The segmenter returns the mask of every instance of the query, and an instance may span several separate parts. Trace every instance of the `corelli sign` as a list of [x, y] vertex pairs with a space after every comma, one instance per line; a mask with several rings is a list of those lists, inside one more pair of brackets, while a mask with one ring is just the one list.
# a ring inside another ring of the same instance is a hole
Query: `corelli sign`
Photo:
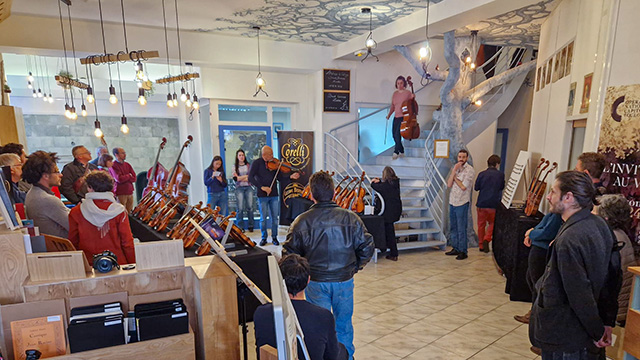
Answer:
[[[301, 196], [302, 193], [313, 171], [313, 159], [314, 137], [313, 132], [291, 131], [278, 131], [278, 143], [280, 147], [279, 152], [282, 160], [287, 162], [294, 168], [298, 169], [300, 174], [299, 179], [295, 180], [288, 179], [280, 181], [281, 215], [283, 214], [288, 206], [288, 200], [292, 198]], [[280, 216], [280, 225], [289, 225], [288, 221], [285, 216]]]

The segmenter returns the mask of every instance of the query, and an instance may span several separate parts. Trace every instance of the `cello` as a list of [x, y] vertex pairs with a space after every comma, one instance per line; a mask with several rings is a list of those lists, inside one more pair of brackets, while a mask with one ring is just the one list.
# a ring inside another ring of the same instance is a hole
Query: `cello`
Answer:
[[[419, 125], [417, 121], [417, 116], [419, 108], [414, 96], [412, 99], [407, 100], [402, 103], [403, 120], [400, 128], [401, 136], [405, 139], [409, 140], [416, 139], [420, 137], [420, 129]], [[406, 80], [411, 88], [412, 94], [416, 95], [415, 94], [412, 81], [411, 80], [411, 76], [408, 76]]]
[[351, 205], [351, 210], [357, 213], [363, 213], [364, 211], [364, 197], [366, 194], [366, 192], [363, 186], [364, 176], [365, 176], [364, 171], [363, 173], [356, 196], [354, 200]]
[[550, 166], [550, 162], [547, 160], [541, 159], [541, 162], [536, 170], [535, 175], [529, 187], [527, 194], [527, 198], [525, 204], [525, 209], [529, 208], [529, 204], [533, 201], [533, 195], [542, 175], [546, 169]]
[[154, 188], [158, 187], [163, 188], [166, 184], [168, 171], [159, 161], [159, 157], [161, 152], [164, 148], [167, 142], [167, 138], [163, 137], [156, 156], [153, 166], [148, 170], [147, 175], [147, 185], [143, 191], [142, 195], [143, 197], [150, 191]]

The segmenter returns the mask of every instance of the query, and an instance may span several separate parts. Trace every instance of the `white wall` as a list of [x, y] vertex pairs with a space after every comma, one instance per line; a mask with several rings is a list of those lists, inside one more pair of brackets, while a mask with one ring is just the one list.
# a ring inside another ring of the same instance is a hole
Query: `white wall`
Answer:
[[[602, 75], [610, 17], [610, 9], [614, 0], [563, 0], [542, 25], [539, 48], [537, 67], [543, 66], [556, 52], [575, 39], [572, 70], [570, 75], [548, 85], [534, 94], [531, 116], [531, 130], [529, 135], [528, 148], [532, 153], [533, 164], [537, 164], [538, 158], [543, 157], [559, 163], [559, 170], [566, 170], [568, 165], [569, 149], [571, 138], [571, 120], [587, 118], [587, 137], [592, 137], [599, 125], [596, 113], [597, 104], [599, 100], [599, 83]], [[594, 72], [591, 94], [591, 102], [588, 113], [579, 114], [583, 90], [584, 76]], [[569, 90], [572, 82], [577, 82], [574, 109], [572, 116], [566, 116]], [[595, 151], [595, 144], [585, 139], [584, 151]]]
[[[495, 140], [497, 129], [497, 120], [491, 123], [485, 130], [468, 144], [467, 147], [473, 159], [473, 166], [477, 177], [478, 173], [487, 169], [487, 160], [493, 153]], [[475, 209], [475, 205], [477, 201], [478, 191], [472, 191], [472, 203], [473, 207], [471, 209], [474, 229], [477, 233], [477, 213]], [[475, 177], [474, 179], [474, 185], [475, 183]]]

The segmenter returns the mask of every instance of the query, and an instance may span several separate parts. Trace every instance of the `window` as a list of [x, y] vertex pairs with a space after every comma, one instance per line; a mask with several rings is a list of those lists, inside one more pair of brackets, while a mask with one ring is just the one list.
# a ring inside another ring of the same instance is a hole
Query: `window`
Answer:
[[572, 121], [572, 133], [571, 140], [568, 166], [568, 170], [574, 170], [577, 163], [578, 156], [583, 152], [583, 148], [585, 137], [586, 123], [586, 119], [579, 120]]
[[218, 109], [219, 121], [244, 122], [249, 122], [256, 123], [254, 122], [268, 123], [267, 106], [252, 106], [230, 105], [219, 104]]

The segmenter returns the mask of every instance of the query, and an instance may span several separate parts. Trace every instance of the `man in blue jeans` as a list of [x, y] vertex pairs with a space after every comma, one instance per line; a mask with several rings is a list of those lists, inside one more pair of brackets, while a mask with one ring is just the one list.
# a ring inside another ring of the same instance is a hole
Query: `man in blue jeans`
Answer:
[[455, 165], [447, 181], [448, 188], [451, 188], [449, 199], [450, 209], [449, 222], [450, 220], [450, 242], [452, 246], [451, 250], [445, 253], [447, 255], [457, 255], [456, 260], [463, 260], [467, 258], [467, 248], [468, 244], [467, 233], [467, 228], [471, 191], [475, 172], [472, 166], [467, 163], [468, 157], [468, 151], [462, 148], [457, 155], [458, 162]]
[[338, 341], [346, 346], [350, 360], [354, 355], [352, 315], [354, 306], [353, 293], [354, 286], [353, 276], [368, 263], [374, 252], [374, 241], [359, 216], [349, 210], [341, 208], [332, 201], [334, 186], [332, 176], [322, 171], [312, 175], [310, 179], [311, 198], [314, 204], [309, 210], [297, 217], [291, 225], [282, 251], [283, 255], [294, 253], [306, 258], [309, 262], [311, 279], [305, 291], [308, 302], [332, 311], [335, 318]]
[[[261, 236], [260, 246], [266, 245], [268, 236], [267, 227], [267, 216], [269, 216], [271, 221], [271, 232], [272, 242], [275, 246], [280, 244], [277, 238], [278, 231], [280, 203], [277, 187], [277, 182], [273, 178], [280, 178], [286, 175], [275, 170], [270, 170], [266, 164], [274, 160], [272, 147], [264, 146], [261, 151], [262, 156], [254, 161], [250, 168], [248, 181], [256, 187], [259, 204]], [[292, 173], [289, 177], [294, 180], [299, 178], [299, 173]]]

